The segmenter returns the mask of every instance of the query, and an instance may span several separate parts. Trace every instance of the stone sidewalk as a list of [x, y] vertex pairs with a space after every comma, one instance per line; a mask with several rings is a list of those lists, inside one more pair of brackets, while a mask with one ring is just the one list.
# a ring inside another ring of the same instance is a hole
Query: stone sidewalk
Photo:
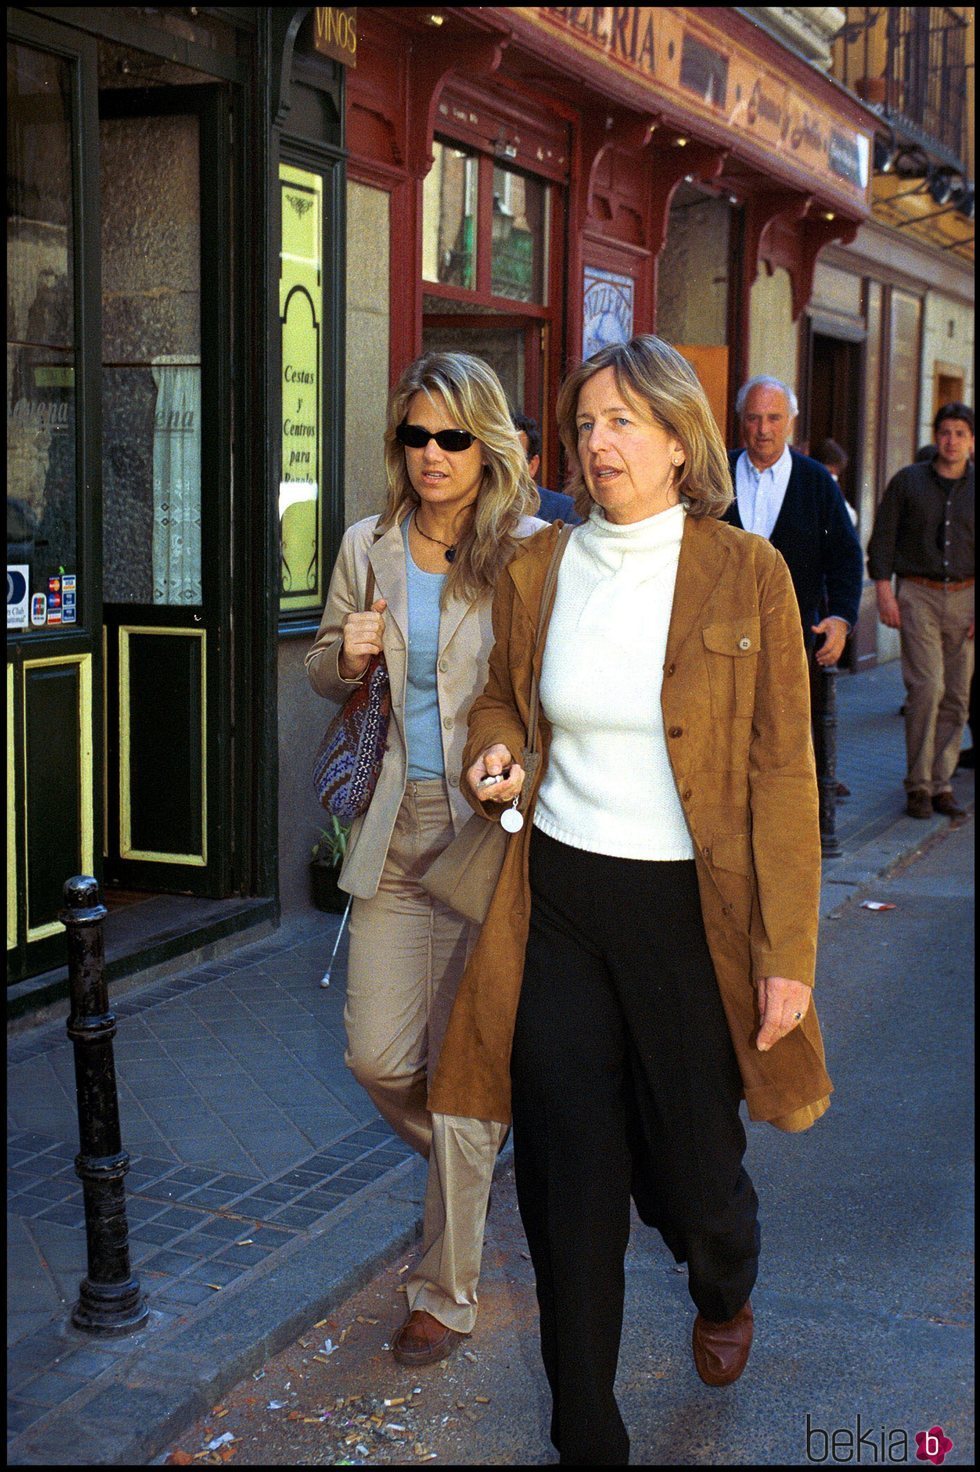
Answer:
[[[119, 1025], [115, 1045], [123, 1145], [132, 1158], [126, 1186], [132, 1263], [147, 1297], [151, 1315], [144, 1331], [116, 1339], [95, 1339], [72, 1329], [68, 1321], [86, 1265], [82, 1193], [73, 1165], [77, 1144], [73, 1058], [63, 1019], [14, 1034], [8, 1040], [8, 1461], [14, 1465], [144, 1465], [223, 1392], [369, 1278], [382, 1261], [415, 1239], [420, 1224], [424, 1168], [379, 1119], [343, 1064], [344, 936], [329, 989], [318, 984], [337, 935], [339, 917], [310, 914], [289, 919], [278, 932], [225, 958], [128, 991], [113, 1004]], [[824, 862], [823, 914], [948, 825], [942, 817], [919, 823], [904, 816], [902, 686], [897, 663], [838, 679], [838, 774], [852, 792], [837, 808], [842, 857]], [[956, 795], [972, 809], [973, 772], [956, 774]]]

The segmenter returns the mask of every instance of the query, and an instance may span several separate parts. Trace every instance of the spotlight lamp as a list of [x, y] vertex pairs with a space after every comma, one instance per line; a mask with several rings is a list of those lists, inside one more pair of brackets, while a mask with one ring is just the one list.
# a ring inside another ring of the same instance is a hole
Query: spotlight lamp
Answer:
[[893, 170], [897, 176], [904, 179], [921, 178], [926, 177], [930, 171], [928, 158], [924, 150], [916, 145], [907, 145], [899, 148], [895, 156], [893, 164]]
[[946, 166], [933, 168], [928, 175], [928, 191], [936, 205], [942, 206], [952, 202], [956, 203], [956, 195], [962, 195], [964, 188], [964, 183], [957, 170]]
[[875, 173], [885, 174], [893, 171], [896, 152], [893, 141], [888, 140], [877, 134], [874, 139], [873, 154], [873, 167]]
[[939, 166], [930, 171], [928, 182], [929, 193], [937, 206], [954, 208], [968, 220], [973, 218], [974, 206], [974, 187], [962, 175], [958, 169], [948, 166]]

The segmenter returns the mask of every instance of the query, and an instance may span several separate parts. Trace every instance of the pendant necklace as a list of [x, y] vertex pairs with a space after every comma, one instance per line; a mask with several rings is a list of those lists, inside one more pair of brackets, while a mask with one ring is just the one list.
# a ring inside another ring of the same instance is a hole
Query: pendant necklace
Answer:
[[457, 544], [448, 544], [441, 540], [433, 537], [423, 531], [418, 523], [417, 516], [417, 511], [413, 515], [413, 522], [418, 533], [424, 538], [441, 546], [446, 549], [444, 555], [447, 562], [452, 564], [455, 559], [456, 554]]

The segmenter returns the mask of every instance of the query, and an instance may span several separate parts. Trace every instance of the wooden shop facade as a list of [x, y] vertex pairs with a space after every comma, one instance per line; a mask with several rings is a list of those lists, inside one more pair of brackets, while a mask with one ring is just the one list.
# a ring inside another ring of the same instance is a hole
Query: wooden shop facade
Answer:
[[[307, 688], [303, 664], [343, 528], [382, 504], [385, 395], [407, 362], [425, 348], [463, 348], [493, 363], [513, 404], [543, 427], [542, 483], [559, 488], [562, 475], [553, 411], [561, 374], [584, 354], [638, 331], [659, 331], [695, 364], [730, 443], [734, 389], [749, 373], [771, 371], [795, 383], [802, 405], [797, 441], [834, 433], [822, 388], [820, 337], [858, 329], [831, 305], [813, 310], [826, 250], [845, 255], [869, 219], [876, 117], [863, 102], [741, 10], [659, 7], [571, 8], [23, 7], [8, 9], [8, 963], [14, 1008], [33, 1007], [63, 990], [62, 884], [75, 873], [95, 874], [107, 899], [111, 974], [118, 978], [269, 929], [309, 905], [307, 868], [319, 818], [308, 771], [326, 713]], [[860, 472], [869, 487], [881, 478], [877, 461]]]

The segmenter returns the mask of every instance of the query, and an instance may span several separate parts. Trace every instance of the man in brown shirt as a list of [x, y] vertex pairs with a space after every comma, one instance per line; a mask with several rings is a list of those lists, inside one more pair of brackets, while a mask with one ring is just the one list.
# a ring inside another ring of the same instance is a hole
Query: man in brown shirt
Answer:
[[[974, 662], [974, 523], [975, 519], [974, 412], [964, 403], [949, 403], [938, 411], [934, 421], [935, 457], [903, 468], [891, 479], [879, 507], [868, 549], [868, 574], [876, 584], [879, 617], [886, 626], [900, 630], [903, 678], [906, 685], [907, 813], [914, 818], [928, 818], [934, 810], [953, 818], [965, 816], [953, 797], [951, 782], [968, 714], [969, 691]], [[892, 576], [897, 574], [898, 592], [893, 591]]]

